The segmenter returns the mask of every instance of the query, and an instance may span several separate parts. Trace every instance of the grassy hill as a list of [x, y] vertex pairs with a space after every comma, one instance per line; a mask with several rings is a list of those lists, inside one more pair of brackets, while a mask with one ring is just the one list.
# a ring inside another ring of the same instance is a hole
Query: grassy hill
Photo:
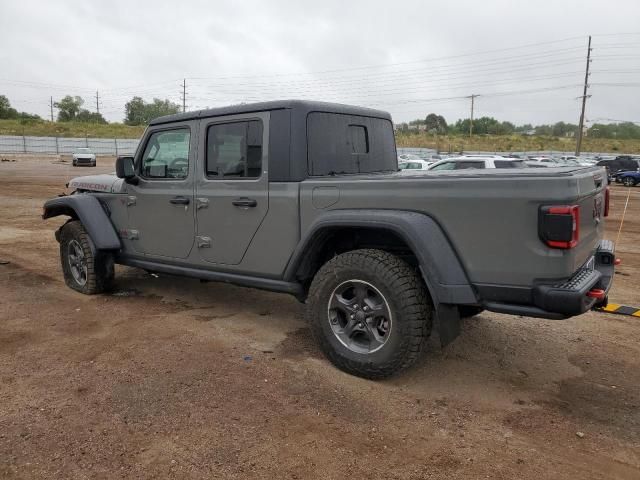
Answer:
[[[576, 141], [574, 138], [512, 135], [475, 135], [471, 138], [462, 135], [450, 136], [435, 136], [431, 134], [422, 133], [400, 134], [396, 137], [398, 147], [421, 147], [437, 149], [446, 152], [450, 151], [455, 152], [462, 151], [515, 152], [549, 150], [570, 152], [575, 150]], [[640, 140], [624, 140], [584, 137], [581, 151], [599, 153], [618, 153], [640, 154]]]
[[0, 120], [0, 135], [52, 136], [67, 137], [85, 137], [85, 135], [94, 138], [140, 138], [144, 130], [145, 126], [130, 126], [118, 123], [102, 124], [97, 124], [74, 122], [56, 122], [40, 121], [22, 122], [19, 120]]

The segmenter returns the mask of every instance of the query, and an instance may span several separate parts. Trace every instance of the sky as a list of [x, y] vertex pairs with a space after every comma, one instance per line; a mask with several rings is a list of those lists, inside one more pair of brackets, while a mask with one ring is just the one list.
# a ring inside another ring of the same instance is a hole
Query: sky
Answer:
[[110, 121], [123, 121], [125, 103], [134, 96], [168, 99], [182, 105], [182, 83], [186, 83], [186, 109], [191, 110], [254, 101], [297, 98], [339, 102], [389, 110], [397, 123], [423, 117], [433, 112], [444, 116], [448, 123], [469, 116], [470, 95], [476, 95], [474, 117], [490, 116], [520, 124], [539, 124], [560, 121], [577, 123], [585, 74], [588, 35], [593, 35], [586, 119], [589, 123], [619, 120], [640, 122], [640, 5], [639, 0], [483, 1], [428, 2], [424, 1], [249, 1], [72, 1], [0, 0], [0, 95], [5, 94], [15, 108], [49, 118], [49, 102], [70, 94], [83, 97], [87, 109], [95, 112], [97, 90], [100, 112]]

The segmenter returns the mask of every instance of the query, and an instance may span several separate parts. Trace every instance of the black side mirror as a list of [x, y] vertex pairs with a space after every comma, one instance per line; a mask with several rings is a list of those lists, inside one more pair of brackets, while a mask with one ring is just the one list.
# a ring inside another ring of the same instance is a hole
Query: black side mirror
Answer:
[[115, 166], [116, 168], [116, 175], [118, 178], [122, 178], [128, 183], [136, 183], [134, 179], [138, 180], [135, 171], [134, 162], [134, 158], [129, 156], [121, 156], [117, 157]]

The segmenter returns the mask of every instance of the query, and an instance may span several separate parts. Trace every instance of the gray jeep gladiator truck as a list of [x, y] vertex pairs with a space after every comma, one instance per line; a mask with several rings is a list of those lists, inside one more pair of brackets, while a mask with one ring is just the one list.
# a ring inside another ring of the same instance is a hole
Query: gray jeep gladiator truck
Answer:
[[409, 176], [399, 174], [391, 115], [381, 111], [335, 104], [301, 101], [276, 101], [191, 112], [154, 119], [145, 132], [134, 157], [118, 157], [115, 175], [80, 176], [68, 184], [74, 193], [46, 201], [42, 218], [64, 215], [70, 218], [56, 233], [66, 285], [87, 295], [102, 292], [112, 285], [115, 263], [159, 273], [185, 276], [292, 294], [306, 304], [306, 319], [317, 342], [330, 361], [347, 372], [369, 378], [386, 377], [414, 363], [434, 327], [445, 345], [459, 334], [460, 319], [486, 310], [529, 317], [565, 319], [606, 303], [616, 261], [612, 242], [601, 239], [608, 208], [607, 173], [600, 167], [445, 171]]

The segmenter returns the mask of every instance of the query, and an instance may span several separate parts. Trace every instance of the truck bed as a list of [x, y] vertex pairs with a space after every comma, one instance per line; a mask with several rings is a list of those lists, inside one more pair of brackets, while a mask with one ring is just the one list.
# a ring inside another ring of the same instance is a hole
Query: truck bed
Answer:
[[[525, 288], [524, 297], [533, 284], [566, 279], [589, 260], [598, 246], [602, 225], [594, 210], [596, 204], [604, 205], [604, 192], [607, 184], [605, 170], [600, 167], [565, 167], [542, 169], [499, 169], [422, 172], [410, 175], [395, 173], [359, 175], [340, 175], [309, 179], [300, 183], [301, 209], [301, 230], [305, 230], [322, 211], [340, 209], [365, 209], [376, 208], [418, 211], [432, 217], [440, 226], [457, 252], [471, 282], [478, 287], [508, 285], [510, 289]], [[577, 247], [567, 250], [551, 249], [540, 240], [538, 229], [539, 208], [546, 205], [580, 205], [580, 237]], [[333, 198], [329, 206], [326, 197]], [[322, 195], [323, 202], [316, 201]]]

